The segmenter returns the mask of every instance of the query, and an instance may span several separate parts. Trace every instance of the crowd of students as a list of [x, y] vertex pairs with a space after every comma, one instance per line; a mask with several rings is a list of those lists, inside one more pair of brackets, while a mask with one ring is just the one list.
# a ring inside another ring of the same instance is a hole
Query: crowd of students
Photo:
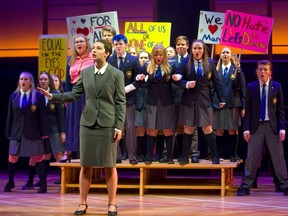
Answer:
[[[208, 48], [202, 40], [194, 40], [190, 45], [187, 36], [178, 36], [175, 40], [175, 47], [165, 47], [160, 44], [154, 46], [151, 53], [139, 51], [134, 47], [129, 47], [126, 36], [118, 33], [111, 27], [105, 27], [102, 31], [103, 39], [98, 41], [91, 47], [87, 38], [83, 35], [77, 35], [74, 39], [73, 53], [69, 60], [64, 92], [59, 89], [60, 78], [44, 72], [39, 75], [38, 84], [40, 93], [36, 90], [33, 77], [29, 72], [21, 73], [16, 91], [10, 95], [6, 130], [6, 135], [10, 139], [8, 172], [10, 178], [3, 191], [10, 192], [15, 187], [14, 178], [18, 157], [30, 157], [30, 165], [28, 181], [21, 189], [30, 189], [34, 187], [33, 181], [36, 169], [40, 179], [38, 193], [47, 193], [47, 168], [52, 152], [56, 161], [70, 162], [74, 152], [79, 152], [81, 167], [80, 178], [80, 206], [74, 213], [78, 215], [85, 214], [88, 207], [87, 196], [92, 177], [91, 166], [106, 167], [106, 177], [109, 201], [108, 206], [108, 215], [117, 215], [117, 208], [115, 199], [117, 187], [117, 173], [115, 163], [121, 163], [123, 158], [128, 159], [130, 164], [141, 162], [149, 165], [154, 161], [171, 164], [177, 161], [183, 165], [190, 163], [199, 163], [199, 157], [197, 128], [202, 130], [212, 164], [220, 164], [224, 131], [228, 131], [229, 159], [233, 163], [240, 159], [237, 154], [239, 127], [244, 117], [244, 139], [249, 143], [258, 143], [257, 148], [249, 144], [244, 177], [237, 195], [249, 195], [251, 186], [256, 177], [257, 164], [258, 164], [265, 141], [270, 151], [275, 173], [284, 195], [288, 195], [287, 172], [281, 145], [277, 146], [276, 142], [282, 142], [285, 136], [283, 100], [281, 85], [271, 79], [272, 67], [270, 61], [259, 61], [257, 67], [257, 81], [249, 86], [246, 94], [246, 81], [238, 59], [232, 53], [230, 47], [224, 47], [221, 51], [219, 60], [216, 67], [214, 60], [210, 58]], [[259, 105], [264, 103], [266, 110], [257, 113], [254, 101], [259, 101]], [[259, 84], [270, 87], [260, 92]], [[265, 132], [270, 131], [268, 138]], [[255, 84], [257, 90], [253, 90]]]

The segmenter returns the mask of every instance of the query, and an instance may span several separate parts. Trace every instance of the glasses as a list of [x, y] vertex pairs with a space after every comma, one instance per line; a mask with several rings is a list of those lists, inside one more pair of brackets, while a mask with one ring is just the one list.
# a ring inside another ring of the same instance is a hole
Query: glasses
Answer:
[[87, 41], [82, 41], [84, 40], [80, 41], [76, 41], [73, 43], [78, 44], [82, 44], [86, 42]]

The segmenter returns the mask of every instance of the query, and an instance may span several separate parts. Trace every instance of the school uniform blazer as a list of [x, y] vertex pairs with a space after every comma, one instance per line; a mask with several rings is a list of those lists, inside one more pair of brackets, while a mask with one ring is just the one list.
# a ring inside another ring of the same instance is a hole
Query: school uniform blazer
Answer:
[[[243, 73], [240, 68], [239, 72], [236, 72], [236, 78], [234, 74], [235, 74], [236, 67], [235, 65], [231, 65], [227, 75], [227, 79], [225, 80], [223, 75], [222, 66], [218, 71], [218, 76], [222, 85], [225, 96], [226, 106], [230, 108], [244, 108], [245, 104], [245, 100], [246, 84], [244, 73]], [[213, 101], [213, 107], [217, 109], [219, 109], [219, 102], [215, 89], [213, 84], [212, 87], [211, 93]]]
[[[271, 80], [269, 81], [268, 96], [268, 113], [270, 121], [271, 126], [274, 134], [278, 134], [280, 130], [286, 130], [285, 119], [284, 108], [282, 88], [280, 83]], [[243, 129], [244, 131], [249, 130], [251, 134], [255, 133], [259, 125], [260, 121], [260, 108], [261, 104], [260, 93], [260, 85], [258, 80], [253, 82], [252, 82], [247, 85], [245, 105], [245, 113]]]
[[20, 103], [21, 93], [19, 92], [15, 92], [10, 95], [9, 100], [7, 116], [6, 127], [6, 137], [12, 140], [16, 140], [20, 141], [23, 135], [28, 140], [41, 140], [43, 136], [49, 136], [48, 120], [46, 114], [45, 104], [44, 99], [44, 95], [36, 91], [35, 101], [32, 105], [32, 91], [30, 94], [27, 105], [23, 111], [20, 107]]
[[62, 102], [70, 102], [74, 101], [78, 98], [85, 92], [86, 97], [86, 101], [82, 113], [80, 121], [80, 125], [85, 126], [92, 126], [96, 123], [102, 127], [112, 127], [117, 128], [122, 130], [124, 126], [125, 115], [126, 107], [125, 102], [126, 104], [124, 85], [124, 80], [123, 73], [117, 69], [108, 64], [107, 68], [102, 77], [100, 86], [96, 87], [95, 82], [95, 75], [94, 73], [95, 67], [93, 66], [84, 69], [80, 75], [79, 79], [73, 88], [71, 92], [62, 93], [58, 94], [53, 94], [53, 101]]
[[[141, 82], [137, 81], [136, 80], [136, 76], [139, 74], [143, 73], [143, 71], [139, 63], [139, 62], [138, 58], [127, 53], [125, 58], [123, 66], [121, 70], [122, 71], [124, 76], [124, 80], [125, 86], [132, 84], [135, 88], [139, 88], [141, 86]], [[128, 106], [135, 105], [136, 91], [130, 91], [130, 92], [126, 94], [126, 105]], [[114, 55], [110, 56], [108, 60], [109, 63], [114, 67], [118, 69], [118, 67], [117, 56], [115, 52]]]
[[[176, 73], [182, 75], [182, 79], [175, 83], [183, 87], [184, 89], [181, 101], [181, 105], [192, 107], [194, 106], [198, 98], [201, 94], [203, 102], [205, 107], [212, 107], [211, 88], [211, 80], [213, 84], [220, 103], [225, 103], [225, 98], [222, 86], [215, 67], [214, 63], [212, 59], [208, 59], [209, 63], [209, 70], [207, 71], [203, 70], [203, 74], [200, 80], [198, 80], [196, 71], [195, 70], [194, 62], [192, 62], [190, 71], [188, 67], [189, 58], [184, 58], [177, 69]], [[196, 81], [195, 87], [191, 89], [186, 89], [186, 85], [188, 81]]]
[[147, 88], [148, 88], [147, 100], [147, 104], [155, 106], [159, 100], [162, 102], [163, 106], [167, 106], [173, 104], [174, 104], [173, 94], [172, 85], [172, 76], [174, 72], [175, 72], [177, 67], [177, 63], [174, 61], [170, 62], [169, 61], [171, 68], [171, 73], [169, 74], [164, 74], [162, 77], [160, 81], [155, 78], [155, 73], [151, 74], [147, 72], [147, 69], [148, 63], [144, 65], [145, 71], [145, 73], [148, 77], [147, 84], [148, 84]]
[[[175, 61], [178, 63], [178, 54], [177, 54], [171, 58], [168, 58], [170, 59], [168, 60]], [[187, 56], [182, 59], [186, 59], [186, 57], [189, 61], [190, 55], [189, 53]], [[181, 63], [180, 61], [179, 63]]]
[[[48, 118], [49, 124], [49, 134], [66, 132], [65, 131], [65, 111], [64, 104], [58, 103], [54, 103], [50, 101], [49, 100], [46, 106], [46, 110]], [[57, 93], [57, 91], [52, 91], [54, 92], [49, 92], [52, 93]]]

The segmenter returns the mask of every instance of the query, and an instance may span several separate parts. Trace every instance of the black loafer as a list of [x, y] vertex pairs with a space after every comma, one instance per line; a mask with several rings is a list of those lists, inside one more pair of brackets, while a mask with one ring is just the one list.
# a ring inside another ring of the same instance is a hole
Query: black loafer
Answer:
[[13, 182], [8, 182], [5, 187], [4, 190], [4, 192], [11, 192], [12, 190], [11, 189], [15, 188], [15, 183]]
[[199, 157], [196, 155], [192, 155], [191, 160], [192, 163], [199, 163]]
[[138, 164], [138, 161], [136, 160], [129, 160], [129, 163], [132, 164]]
[[27, 190], [34, 189], [33, 183], [31, 183], [27, 182], [26, 184], [22, 186], [22, 190]]
[[245, 196], [250, 195], [250, 189], [242, 187], [239, 187], [237, 191], [237, 196]]
[[182, 165], [189, 164], [189, 160], [188, 159], [184, 159], [183, 158], [179, 159], [179, 164]]
[[220, 159], [215, 157], [216, 158], [212, 158], [212, 164], [220, 164]]

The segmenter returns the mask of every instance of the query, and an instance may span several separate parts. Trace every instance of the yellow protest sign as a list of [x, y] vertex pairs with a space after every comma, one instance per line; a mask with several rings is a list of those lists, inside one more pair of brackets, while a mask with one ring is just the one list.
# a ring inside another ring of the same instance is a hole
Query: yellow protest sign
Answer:
[[153, 47], [157, 44], [161, 44], [165, 47], [171, 46], [170, 45], [170, 44], [171, 23], [161, 22], [125, 22], [125, 33], [124, 33], [128, 40], [128, 45], [130, 46], [134, 46], [139, 51], [146, 51], [150, 53], [151, 53]]
[[38, 74], [39, 74], [44, 71], [48, 72], [50, 74], [57, 74], [63, 81], [65, 80], [67, 63], [67, 35], [61, 35], [41, 35], [39, 38], [39, 47], [38, 68]]

